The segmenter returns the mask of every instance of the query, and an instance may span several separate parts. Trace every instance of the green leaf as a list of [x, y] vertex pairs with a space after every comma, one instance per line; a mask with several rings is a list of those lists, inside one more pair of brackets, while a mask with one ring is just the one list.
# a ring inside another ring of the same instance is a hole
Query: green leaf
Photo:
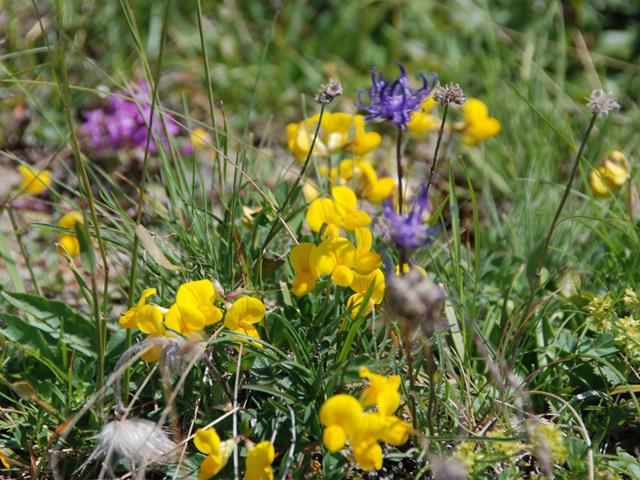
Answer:
[[1, 294], [7, 302], [17, 309], [31, 316], [28, 324], [45, 333], [53, 339], [63, 342], [66, 346], [89, 357], [95, 357], [96, 353], [95, 342], [95, 328], [89, 320], [76, 312], [63, 303], [51, 300], [32, 294], [2, 292]]
[[76, 222], [75, 227], [76, 234], [80, 247], [80, 259], [85, 270], [92, 275], [95, 273], [96, 263], [95, 253], [88, 230], [87, 225], [82, 222]]

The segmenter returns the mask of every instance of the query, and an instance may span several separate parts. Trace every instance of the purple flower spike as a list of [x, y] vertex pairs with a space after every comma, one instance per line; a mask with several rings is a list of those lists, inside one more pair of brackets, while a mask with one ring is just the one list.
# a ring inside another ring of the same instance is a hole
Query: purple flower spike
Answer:
[[404, 251], [412, 250], [426, 244], [429, 240], [432, 234], [436, 229], [430, 228], [424, 224], [424, 218], [428, 208], [427, 187], [423, 187], [413, 206], [409, 212], [401, 215], [396, 213], [395, 208], [389, 198], [383, 205], [383, 211], [388, 228], [388, 234], [391, 238], [399, 250]]
[[[89, 147], [96, 151], [105, 151], [132, 148], [145, 149], [149, 130], [147, 123], [150, 117], [151, 109], [149, 88], [145, 82], [138, 82], [130, 87], [130, 91], [119, 91], [108, 97], [106, 106], [102, 108], [83, 112], [85, 121], [81, 126], [81, 131]], [[165, 149], [169, 148], [168, 136], [172, 137], [182, 133], [182, 129], [171, 115], [167, 113], [160, 113], [156, 107], [152, 124], [153, 135], [149, 145], [150, 153], [158, 153], [158, 146], [153, 137], [159, 140]], [[136, 100], [123, 99], [123, 96], [131, 97]]]
[[432, 75], [431, 87], [425, 75], [421, 73], [419, 77], [422, 81], [422, 86], [417, 89], [410, 88], [406, 70], [402, 64], [397, 63], [401, 73], [399, 77], [391, 83], [387, 82], [383, 77], [381, 73], [376, 75], [376, 69], [371, 70], [372, 85], [368, 91], [369, 102], [367, 106], [362, 100], [363, 89], [358, 91], [357, 107], [369, 113], [364, 119], [368, 121], [381, 120], [389, 120], [397, 127], [403, 130], [407, 129], [406, 125], [411, 119], [411, 114], [416, 111], [422, 111], [420, 105], [427, 98], [438, 80], [437, 74]]

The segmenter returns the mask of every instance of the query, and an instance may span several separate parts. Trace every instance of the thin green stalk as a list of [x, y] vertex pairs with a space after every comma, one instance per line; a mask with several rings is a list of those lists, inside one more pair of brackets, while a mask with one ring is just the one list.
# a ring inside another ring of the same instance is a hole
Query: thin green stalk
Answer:
[[427, 183], [426, 190], [426, 194], [427, 198], [434, 176], [437, 165], [438, 155], [444, 130], [448, 109], [448, 103], [445, 103], [443, 113], [442, 119], [438, 135], [433, 157], [430, 172]]
[[9, 205], [7, 208], [7, 212], [11, 223], [14, 234], [18, 243], [19, 248], [30, 276], [36, 294], [41, 295], [41, 291], [39, 287], [38, 283], [31, 264], [30, 257], [27, 252], [23, 241], [21, 233], [14, 214], [13, 208]]
[[583, 152], [598, 115], [593, 113], [589, 124], [583, 136], [579, 149], [575, 158], [570, 176], [568, 180], [561, 200], [557, 208], [550, 226], [549, 230], [542, 248], [541, 253], [536, 266], [534, 278], [537, 278], [542, 267], [547, 253], [550, 242], [557, 225], [561, 213], [570, 193], [573, 181], [577, 172]]
[[[103, 265], [104, 274], [103, 303], [100, 307], [97, 283], [94, 271], [91, 276], [91, 282], [93, 315], [96, 323], [97, 351], [97, 361], [96, 386], [98, 390], [102, 387], [104, 380], [104, 371], [106, 340], [106, 323], [104, 317], [106, 310], [108, 298], [109, 272], [105, 244], [102, 236], [90, 180], [86, 170], [85, 163], [75, 132], [73, 117], [71, 110], [69, 83], [65, 57], [64, 40], [59, 34], [59, 47], [55, 50], [54, 65], [58, 66], [60, 80], [55, 67], [53, 70], [62, 103], [69, 134], [76, 172], [83, 192], [88, 204], [93, 227]], [[61, 14], [62, 6], [60, 0], [56, 3], [57, 23], [62, 24]], [[37, 9], [35, 0], [33, 4], [40, 22], [41, 18]], [[44, 36], [47, 47], [52, 54], [54, 53], [51, 49], [45, 36]], [[59, 31], [64, 31], [61, 25]]]
[[[325, 109], [325, 104], [321, 104], [321, 107], [318, 120], [311, 143], [309, 151], [295, 181], [289, 191], [283, 202], [276, 212], [277, 216], [280, 216], [288, 204], [301, 181], [308, 166], [316, 143]], [[277, 232], [278, 228], [280, 224], [278, 222], [274, 222], [260, 249], [258, 258], [261, 259], [264, 252], [269, 243]]]
[[403, 133], [402, 129], [398, 128], [397, 130], [396, 151], [397, 176], [398, 180], [398, 212], [401, 216], [403, 212], [403, 180], [402, 153], [402, 141]]

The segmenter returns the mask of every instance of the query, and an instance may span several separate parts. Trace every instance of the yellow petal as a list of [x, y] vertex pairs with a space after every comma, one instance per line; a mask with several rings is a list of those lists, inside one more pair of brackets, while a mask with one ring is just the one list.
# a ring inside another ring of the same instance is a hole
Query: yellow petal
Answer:
[[246, 462], [245, 480], [273, 480], [273, 472], [271, 466], [270, 466], [275, 457], [275, 451], [273, 445], [268, 441], [263, 441], [258, 444], [248, 452]]
[[391, 416], [386, 419], [386, 428], [383, 430], [381, 440], [392, 446], [399, 446], [404, 444], [408, 439], [409, 433], [411, 432], [412, 428], [411, 424], [403, 421], [396, 417]]
[[297, 245], [292, 248], [290, 255], [290, 262], [295, 272], [307, 272], [314, 273], [317, 260], [317, 247], [312, 243], [306, 242]]
[[136, 328], [136, 314], [137, 308], [129, 308], [125, 313], [120, 316], [119, 321], [119, 325], [124, 328]]
[[157, 290], [154, 288], [147, 288], [142, 292], [139, 300], [137, 304], [139, 308], [140, 307], [146, 304], [146, 299], [149, 297], [157, 294]]
[[146, 305], [139, 308], [136, 317], [136, 322], [138, 329], [145, 333], [159, 336], [164, 334], [165, 330], [162, 321], [163, 321], [163, 317], [162, 313], [158, 307], [153, 305]]
[[159, 360], [161, 356], [162, 352], [162, 345], [154, 345], [148, 349], [141, 357], [141, 359], [147, 362], [154, 362]]
[[346, 434], [342, 427], [337, 425], [333, 425], [326, 428], [323, 433], [323, 442], [326, 448], [332, 453], [336, 452], [343, 448], [345, 444], [347, 439]]
[[355, 193], [349, 188], [345, 186], [340, 186], [336, 187], [333, 187], [331, 191], [336, 204], [338, 207], [338, 211], [340, 214], [344, 214], [344, 211], [349, 211], [356, 210], [357, 206], [357, 199]]
[[297, 296], [302, 296], [307, 294], [313, 290], [317, 282], [317, 277], [313, 275], [309, 272], [305, 271], [298, 274], [294, 277], [291, 288], [293, 293]]
[[432, 131], [438, 130], [440, 122], [437, 117], [434, 116], [427, 113], [419, 112], [414, 112], [409, 123], [407, 123], [407, 128], [412, 132], [419, 136], [423, 136]]
[[353, 455], [360, 468], [365, 471], [374, 470], [380, 470], [382, 467], [383, 460], [381, 447], [376, 441], [368, 443], [364, 442], [354, 446], [353, 451]]
[[188, 305], [180, 305], [177, 302], [170, 307], [165, 318], [165, 324], [168, 328], [177, 332], [184, 336], [203, 330], [205, 326], [205, 316], [197, 309]]
[[486, 105], [480, 99], [470, 98], [463, 104], [462, 108], [463, 114], [467, 123], [473, 123], [484, 120], [488, 117], [488, 109]]
[[348, 437], [354, 434], [363, 416], [362, 408], [357, 399], [349, 395], [343, 394], [339, 394], [331, 397], [323, 404], [320, 410], [319, 415], [320, 422], [326, 427], [335, 425], [340, 426]]
[[333, 225], [338, 225], [340, 222], [340, 217], [336, 211], [334, 202], [330, 199], [320, 198], [313, 201], [307, 210], [306, 217], [307, 222], [312, 231], [319, 232], [324, 224]]
[[605, 160], [604, 166], [607, 172], [606, 180], [608, 180], [608, 183], [615, 188], [622, 186], [630, 177], [628, 170], [622, 165], [616, 163], [610, 160]]
[[78, 211], [72, 211], [62, 216], [58, 223], [61, 228], [69, 229], [74, 230], [76, 223], [83, 223], [84, 221], [82, 214]]
[[367, 228], [361, 227], [355, 229], [354, 234], [356, 239], [356, 243], [358, 254], [363, 253], [371, 251], [373, 237], [371, 231]]
[[351, 269], [343, 265], [339, 265], [332, 271], [331, 278], [334, 283], [339, 286], [346, 287], [350, 286], [353, 282], [354, 274]]
[[254, 324], [260, 322], [264, 317], [266, 313], [264, 304], [259, 300], [255, 298], [247, 296], [239, 299], [235, 302], [226, 314], [225, 321], [225, 326], [233, 330], [238, 328], [244, 324]]
[[399, 393], [395, 390], [390, 388], [382, 390], [378, 394], [376, 400], [377, 405], [379, 413], [385, 416], [390, 416], [396, 411], [399, 406], [401, 401]]
[[600, 166], [593, 169], [590, 174], [590, 182], [594, 195], [598, 197], [607, 197], [611, 192], [611, 190], [605, 181], [606, 173], [606, 169], [604, 166]]
[[221, 465], [219, 456], [209, 455], [203, 461], [200, 466], [198, 474], [198, 480], [208, 480], [214, 477], [221, 470], [224, 465]]
[[358, 210], [354, 210], [347, 213], [342, 219], [340, 223], [341, 227], [348, 231], [352, 231], [360, 227], [365, 227], [372, 223], [371, 217], [366, 212]]
[[312, 182], [306, 181], [304, 184], [302, 189], [304, 198], [307, 203], [311, 203], [319, 197], [320, 197], [320, 192]]
[[61, 234], [59, 237], [59, 242], [66, 252], [72, 257], [77, 257], [80, 253], [80, 246], [79, 242], [75, 236], [71, 235], [67, 235]]
[[18, 186], [20, 193], [34, 195], [44, 192], [51, 183], [51, 172], [48, 170], [39, 171], [33, 168], [23, 165], [19, 165], [18, 168], [23, 177], [22, 181], [19, 187]]
[[369, 184], [365, 190], [365, 196], [370, 202], [378, 204], [380, 203], [389, 197], [394, 193], [396, 186], [395, 180], [389, 177], [382, 177], [377, 182]]
[[194, 444], [199, 451], [207, 455], [212, 453], [216, 454], [220, 452], [221, 441], [219, 436], [214, 428], [210, 428], [206, 429], [198, 429], [194, 437]]
[[376, 132], [367, 132], [363, 134], [355, 137], [352, 143], [351, 150], [357, 155], [362, 156], [366, 155], [377, 148], [381, 142], [381, 136]]
[[366, 252], [357, 256], [356, 263], [354, 269], [358, 274], [363, 275], [367, 275], [375, 270], [380, 268], [382, 264], [382, 260], [381, 256], [377, 253], [373, 252]]

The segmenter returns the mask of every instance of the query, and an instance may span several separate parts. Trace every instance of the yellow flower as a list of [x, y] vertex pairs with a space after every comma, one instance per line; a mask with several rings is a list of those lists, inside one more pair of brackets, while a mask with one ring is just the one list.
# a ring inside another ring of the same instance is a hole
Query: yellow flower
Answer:
[[371, 294], [369, 298], [369, 302], [364, 313], [369, 314], [374, 305], [378, 305], [382, 302], [386, 285], [383, 272], [379, 269], [377, 269], [366, 275], [355, 274], [354, 279], [350, 287], [355, 293], [348, 298], [347, 307], [352, 318], [356, 318], [360, 312], [364, 299], [369, 288], [373, 283]]
[[[150, 338], [162, 336], [168, 336], [163, 323], [163, 317], [166, 310], [156, 305], [146, 303], [147, 298], [157, 293], [155, 288], [144, 289], [136, 306], [126, 311], [119, 319], [120, 326], [127, 328], [137, 328], [144, 333], [148, 334]], [[143, 354], [141, 358], [147, 362], [157, 361], [160, 357], [162, 345], [154, 345]]]
[[598, 166], [593, 169], [590, 174], [590, 183], [595, 196], [600, 197], [605, 197], [609, 195], [614, 191], [619, 189], [630, 177], [629, 164], [623, 153], [619, 151], [612, 151], [604, 160], [604, 165]]
[[259, 443], [249, 450], [246, 460], [245, 480], [273, 480], [274, 476], [271, 466], [275, 456], [274, 445], [268, 441], [264, 441]]
[[365, 378], [369, 381], [369, 385], [365, 388], [360, 397], [360, 403], [365, 408], [369, 406], [376, 405], [380, 414], [384, 416], [391, 416], [399, 406], [401, 401], [399, 391], [401, 379], [398, 375], [393, 375], [389, 377], [374, 373], [365, 367], [360, 367], [359, 374], [361, 378]]
[[383, 461], [382, 449], [378, 441], [383, 434], [386, 425], [383, 417], [376, 413], [364, 413], [357, 428], [351, 440], [354, 458], [362, 470], [368, 471], [373, 469], [377, 470], [381, 469]]
[[[266, 314], [265, 305], [259, 300], [252, 297], [244, 297], [237, 300], [227, 312], [225, 318], [224, 323], [227, 328], [236, 333], [260, 339], [259, 333], [254, 325], [262, 320]], [[254, 344], [260, 346], [259, 342], [254, 342]]]
[[495, 118], [489, 116], [487, 106], [481, 100], [473, 98], [469, 98], [463, 105], [464, 124], [462, 128], [463, 134], [463, 143], [470, 146], [474, 145], [498, 134], [501, 129], [501, 123]]
[[[380, 144], [381, 136], [375, 132], [366, 132], [364, 117], [360, 115], [354, 115], [340, 112], [332, 113], [327, 112], [323, 115], [319, 133], [313, 151], [314, 155], [325, 157], [342, 150], [352, 151], [359, 155], [363, 155], [375, 149]], [[299, 162], [303, 162], [310, 150], [315, 130], [319, 120], [319, 114], [299, 122], [287, 125], [286, 131], [288, 139], [288, 147]]]
[[439, 128], [440, 124], [439, 120], [428, 112], [438, 103], [432, 97], [428, 97], [421, 105], [423, 112], [417, 111], [412, 114], [411, 121], [407, 125], [408, 129], [414, 133], [420, 136], [424, 135]]
[[306, 219], [312, 231], [319, 232], [326, 223], [327, 227], [325, 233], [326, 237], [338, 237], [340, 227], [348, 231], [352, 231], [359, 227], [363, 227], [371, 224], [371, 217], [365, 212], [357, 209], [357, 199], [355, 194], [352, 190], [345, 186], [332, 187], [332, 194], [333, 200], [325, 198], [320, 198], [313, 201], [307, 210]]
[[[77, 257], [80, 252], [80, 245], [75, 235], [64, 232], [58, 233], [59, 242], [62, 247], [71, 257]], [[83, 223], [84, 221], [82, 214], [77, 211], [73, 211], [66, 214], [59, 220], [58, 225], [62, 228], [73, 230], [77, 223]]]
[[155, 315], [147, 309], [143, 309], [143, 307], [148, 306], [157, 308], [161, 317], [162, 315], [161, 309], [154, 305], [147, 305], [146, 302], [147, 298], [157, 294], [157, 290], [154, 288], [148, 288], [143, 291], [139, 300], [136, 306], [129, 309], [123, 314], [120, 316], [119, 321], [120, 326], [124, 328], [138, 328], [138, 320], [144, 316]]
[[293, 268], [296, 273], [292, 285], [292, 291], [297, 296], [303, 296], [310, 292], [315, 286], [318, 280], [317, 263], [318, 262], [317, 247], [311, 243], [302, 243], [293, 247], [290, 254], [290, 261]]
[[320, 197], [320, 193], [318, 189], [314, 183], [310, 181], [305, 181], [302, 190], [306, 203], [310, 203]]
[[320, 421], [325, 428], [323, 434], [323, 442], [326, 448], [332, 453], [336, 452], [343, 448], [347, 440], [354, 436], [362, 420], [363, 414], [361, 405], [354, 397], [344, 394], [340, 394], [330, 397], [322, 406], [319, 413]]
[[207, 429], [198, 429], [195, 434], [194, 441], [196, 448], [207, 456], [200, 466], [198, 477], [199, 480], [208, 480], [217, 474], [226, 464], [232, 450], [229, 446], [232, 441], [221, 442], [221, 441], [214, 427]]
[[205, 279], [181, 284], [176, 295], [176, 301], [170, 308], [167, 314], [165, 322], [167, 327], [179, 333], [184, 336], [203, 330], [206, 326], [219, 322], [222, 318], [222, 311], [214, 305], [215, 297], [215, 287], [211, 281]]
[[317, 253], [318, 259], [317, 268], [319, 275], [330, 275], [333, 282], [338, 286], [347, 287], [352, 284], [354, 277], [354, 273], [352, 269], [355, 263], [356, 248], [349, 239], [341, 237], [336, 238], [327, 238], [318, 246]]
[[368, 162], [358, 159], [346, 159], [341, 162], [338, 168], [338, 173], [343, 180], [349, 181], [355, 177], [357, 184], [357, 190], [368, 200], [373, 203], [380, 203], [394, 193], [395, 187], [395, 181], [390, 177], [386, 177], [378, 178], [374, 168]]
[[201, 127], [197, 127], [191, 132], [190, 137], [191, 142], [195, 149], [206, 147], [211, 143], [211, 137], [207, 131]]
[[22, 181], [18, 188], [20, 193], [35, 195], [42, 193], [47, 189], [51, 182], [51, 171], [45, 170], [40, 171], [24, 165], [20, 165], [17, 167], [22, 176]]
[[367, 227], [361, 227], [355, 229], [354, 233], [356, 238], [356, 249], [354, 271], [358, 274], [363, 275], [367, 275], [379, 268], [382, 264], [382, 258], [377, 252], [371, 252], [372, 242], [372, 233]]

